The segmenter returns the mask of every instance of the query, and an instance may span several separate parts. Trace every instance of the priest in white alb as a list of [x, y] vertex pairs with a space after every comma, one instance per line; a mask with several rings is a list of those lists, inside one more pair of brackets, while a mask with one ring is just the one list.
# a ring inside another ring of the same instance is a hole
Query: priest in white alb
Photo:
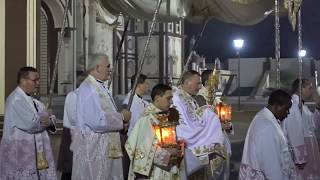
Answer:
[[281, 122], [286, 118], [289, 113], [289, 110], [292, 104], [291, 101], [291, 96], [287, 93], [281, 90], [276, 90], [269, 96], [268, 105], [257, 113], [250, 124], [246, 137], [243, 152], [239, 173], [239, 180], [293, 180], [297, 179], [294, 163], [292, 159], [287, 139], [280, 126]]
[[105, 81], [109, 79], [111, 69], [108, 57], [103, 54], [91, 54], [88, 59], [88, 76], [80, 86], [78, 91], [77, 102], [77, 118], [72, 145], [73, 155], [73, 159], [72, 180], [103, 180], [107, 179], [114, 180], [123, 180], [122, 163], [122, 152], [119, 131], [123, 129], [131, 117], [131, 113], [125, 109], [120, 112], [118, 112], [113, 98], [106, 85]]
[[[137, 121], [143, 113], [145, 109], [149, 104], [150, 103], [143, 99], [143, 95], [149, 90], [149, 83], [147, 79], [147, 76], [143, 74], [140, 74], [137, 81], [137, 85], [134, 96], [133, 97], [132, 104], [130, 110], [131, 114], [132, 112], [132, 117], [131, 117], [127, 135], [129, 136], [131, 132]], [[123, 102], [123, 106], [126, 107], [129, 101], [130, 96], [131, 94], [131, 90], [127, 95]], [[131, 84], [133, 87], [136, 76], [134, 74], [131, 78]]]
[[[140, 74], [137, 80], [137, 83], [135, 93], [133, 97], [132, 102], [130, 109], [129, 109], [132, 114], [130, 121], [128, 130], [127, 132], [123, 132], [121, 133], [121, 137], [123, 149], [124, 149], [124, 144], [126, 141], [137, 121], [143, 113], [146, 107], [148, 106], [149, 102], [146, 101], [143, 97], [149, 89], [149, 83], [147, 79], [147, 76], [143, 74]], [[124, 178], [128, 178], [127, 176], [129, 171], [130, 161], [129, 157], [125, 150], [124, 150], [123, 161]], [[131, 95], [132, 91], [132, 89], [127, 95], [122, 103], [123, 104], [123, 108], [126, 108], [128, 105], [129, 99]], [[133, 90], [134, 83], [136, 78], [136, 74], [131, 77], [131, 84]]]
[[293, 104], [290, 110], [290, 113], [286, 120], [284, 121], [283, 128], [290, 144], [293, 150], [293, 155], [294, 161], [296, 165], [299, 179], [320, 179], [320, 154], [317, 139], [315, 133], [316, 125], [314, 119], [314, 115], [304, 103], [304, 101], [309, 100], [313, 94], [314, 90], [311, 83], [308, 79], [302, 79], [301, 82], [302, 88], [301, 95], [301, 100], [302, 104], [300, 109], [300, 100], [299, 79], [296, 79], [292, 85], [292, 93], [293, 91], [292, 100]]
[[50, 110], [46, 110], [44, 104], [31, 96], [38, 91], [40, 83], [39, 74], [35, 68], [31, 67], [22, 67], [18, 73], [18, 85], [14, 91], [8, 96], [6, 103], [4, 123], [4, 130], [0, 147], [0, 180], [7, 180], [11, 179], [22, 180], [32, 180], [36, 179], [41, 180], [56, 180], [56, 170], [49, 137], [46, 129], [52, 125], [53, 125], [54, 117]]
[[[219, 118], [214, 112], [212, 106], [205, 105], [200, 108], [193, 96], [197, 94], [202, 85], [201, 84], [200, 76], [198, 72], [190, 70], [184, 73], [181, 80], [181, 86], [175, 90], [173, 98], [173, 103], [180, 114], [180, 123], [177, 127], [177, 132], [178, 138], [184, 140], [186, 143], [186, 166], [188, 175], [188, 179], [208, 179], [212, 178], [215, 179], [221, 176], [223, 165], [225, 162], [227, 154], [225, 145], [223, 147], [224, 137]], [[194, 165], [196, 161], [199, 165]]]

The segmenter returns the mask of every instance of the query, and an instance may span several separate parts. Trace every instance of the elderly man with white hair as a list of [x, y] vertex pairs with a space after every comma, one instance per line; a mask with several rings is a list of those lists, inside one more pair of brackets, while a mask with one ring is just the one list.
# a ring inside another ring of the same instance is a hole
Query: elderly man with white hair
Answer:
[[125, 109], [120, 112], [119, 113], [112, 96], [107, 87], [105, 81], [109, 80], [111, 69], [110, 64], [107, 56], [103, 54], [91, 54], [88, 59], [88, 76], [81, 84], [78, 91], [77, 104], [77, 116], [76, 127], [73, 141], [71, 147], [74, 153], [72, 179], [77, 180], [91, 180], [110, 179], [114, 180], [119, 179], [123, 179], [122, 164], [122, 152], [119, 131], [123, 129], [128, 123], [131, 117], [131, 113]]

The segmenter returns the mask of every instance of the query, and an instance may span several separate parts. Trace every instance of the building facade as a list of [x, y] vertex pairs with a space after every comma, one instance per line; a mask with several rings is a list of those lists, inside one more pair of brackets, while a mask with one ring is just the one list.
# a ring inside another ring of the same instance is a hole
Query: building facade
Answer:
[[[117, 65], [115, 71], [117, 71], [117, 75], [112, 83], [114, 95], [127, 93], [130, 89], [132, 85], [128, 83], [131, 76], [136, 73], [139, 64], [139, 60], [146, 41], [151, 22], [137, 19], [130, 17], [130, 24], [121, 51], [119, 60], [115, 60], [120, 40], [124, 30], [124, 24], [129, 18], [121, 16], [116, 17], [107, 12], [98, 1], [92, 0], [0, 0], [0, 53], [0, 117], [3, 118], [4, 112], [5, 99], [16, 86], [16, 74], [19, 68], [26, 66], [32, 66], [38, 68], [40, 75], [40, 84], [39, 97], [46, 99], [49, 93], [50, 83], [52, 77], [56, 61], [56, 57], [59, 45], [61, 46], [58, 58], [57, 75], [54, 91], [54, 96], [64, 96], [70, 91], [76, 88], [76, 84], [77, 76], [86, 71], [87, 58], [89, 53], [106, 53]], [[151, 79], [151, 86], [159, 82], [165, 83], [179, 78], [182, 70], [184, 55], [184, 37], [183, 20], [177, 22], [163, 23], [157, 23], [147, 52], [144, 65], [141, 72], [145, 74]], [[66, 12], [65, 35], [60, 39], [62, 26], [64, 18]]]

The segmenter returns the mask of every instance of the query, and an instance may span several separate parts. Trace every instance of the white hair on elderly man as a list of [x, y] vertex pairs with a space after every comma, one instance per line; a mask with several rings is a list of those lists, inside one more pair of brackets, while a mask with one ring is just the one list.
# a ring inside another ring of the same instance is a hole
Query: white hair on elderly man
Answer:
[[109, 59], [107, 55], [102, 53], [96, 53], [92, 54], [89, 54], [88, 56], [87, 71], [87, 72], [91, 72], [100, 62], [107, 60], [109, 63]]

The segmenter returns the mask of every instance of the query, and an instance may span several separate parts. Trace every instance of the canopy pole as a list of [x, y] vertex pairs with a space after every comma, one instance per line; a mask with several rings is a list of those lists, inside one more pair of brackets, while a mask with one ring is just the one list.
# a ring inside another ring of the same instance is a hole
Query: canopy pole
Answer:
[[115, 77], [118, 75], [118, 63], [120, 56], [122, 48], [126, 34], [128, 30], [130, 19], [130, 17], [126, 22], [125, 26], [124, 27], [124, 31], [121, 37], [121, 39], [117, 49], [117, 53], [115, 59], [113, 69], [114, 69], [110, 80], [108, 82], [108, 88], [110, 88], [110, 86]]
[[156, 21], [159, 11], [161, 4], [163, 0], [158, 0], [158, 3], [154, 13], [150, 29], [148, 35], [147, 40], [144, 47], [140, 62], [140, 66], [138, 66], [138, 68], [135, 79], [134, 83], [130, 96], [127, 109], [130, 110], [132, 103], [134, 95], [136, 90], [138, 79], [141, 73], [142, 68], [144, 64], [144, 59], [145, 61], [146, 54], [150, 41], [153, 31]]
[[179, 85], [183, 82], [181, 82], [182, 76], [188, 69], [189, 65], [191, 61], [192, 56], [195, 52], [195, 50], [199, 44], [201, 37], [202, 37], [208, 23], [208, 21], [206, 21], [202, 28], [201, 32], [198, 35], [196, 40], [191, 49], [186, 62], [183, 68], [183, 71], [180, 77], [178, 85]]
[[276, 68], [276, 87], [279, 88], [280, 88], [281, 84], [280, 79], [280, 46], [280, 25], [279, 18], [280, 14], [279, 13], [280, 11], [279, 0], [275, 0], [275, 33], [275, 50]]
[[55, 85], [56, 78], [57, 74], [58, 65], [59, 61], [59, 57], [62, 44], [65, 33], [65, 27], [67, 16], [67, 14], [69, 6], [69, 0], [66, 0], [66, 4], [63, 17], [62, 25], [60, 33], [60, 35], [57, 48], [57, 52], [55, 58], [54, 68], [51, 81], [50, 83], [50, 87], [48, 99], [47, 108], [50, 109], [52, 105], [52, 98]]
[[206, 21], [202, 28], [202, 29], [199, 35], [198, 35], [196, 40], [194, 44], [191, 49], [190, 53], [189, 54], [186, 62], [183, 69], [183, 73], [187, 71], [188, 69], [189, 63], [190, 65], [191, 58], [194, 53], [194, 52], [198, 45], [200, 40], [203, 35], [204, 31], [205, 30], [208, 23], [208, 21]]
[[302, 28], [301, 11], [301, 5], [300, 8], [298, 12], [298, 51], [299, 49], [298, 57], [298, 61], [299, 67], [298, 71], [299, 85], [299, 105], [301, 113], [302, 113], [302, 68], [303, 58], [300, 54], [300, 50], [301, 51], [303, 47], [302, 40]]

